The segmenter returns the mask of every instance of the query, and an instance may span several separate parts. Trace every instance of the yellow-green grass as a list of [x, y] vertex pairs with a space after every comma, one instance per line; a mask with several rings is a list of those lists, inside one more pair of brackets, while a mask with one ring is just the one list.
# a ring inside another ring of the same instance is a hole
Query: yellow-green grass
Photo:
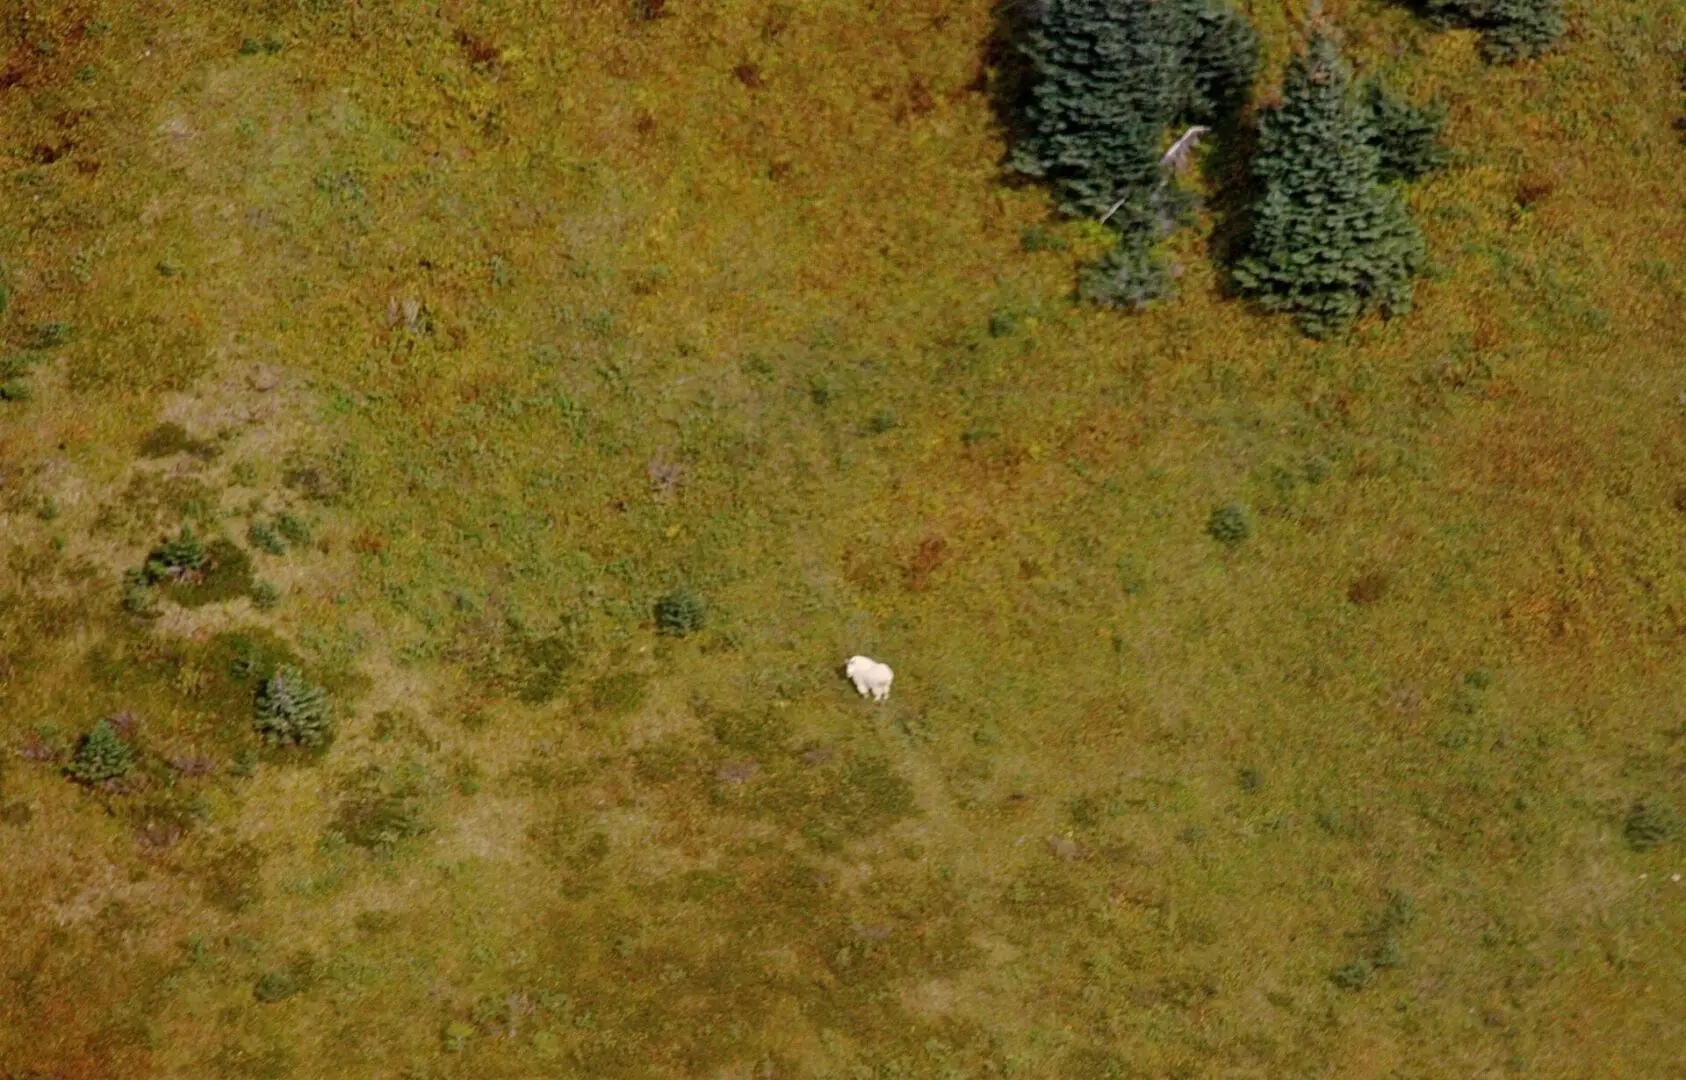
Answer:
[[[1179, 240], [1182, 297], [1140, 317], [1073, 307], [1069, 287], [1094, 231], [1056, 224], [1066, 250], [1025, 252], [1021, 234], [1048, 215], [1042, 192], [1006, 182], [987, 93], [988, 5], [681, 3], [640, 22], [621, 5], [314, 3], [291, 5], [25, 5], [9, 25], [0, 251], [9, 279], [8, 349], [43, 322], [76, 328], [30, 375], [35, 398], [0, 411], [8, 569], [0, 613], [2, 1064], [22, 1076], [1663, 1076], [1686, 1055], [1683, 848], [1632, 849], [1622, 829], [1636, 799], [1686, 800], [1680, 772], [1686, 595], [1686, 370], [1682, 366], [1680, 5], [1669, 0], [1574, 3], [1564, 52], [1514, 69], [1482, 66], [1470, 33], [1432, 33], [1395, 5], [1326, 2], [1363, 67], [1450, 102], [1455, 165], [1410, 192], [1436, 264], [1410, 316], [1319, 345], [1223, 296], [1199, 231]], [[135, 621], [120, 608], [122, 572], [186, 520], [245, 545], [248, 519], [291, 508], [315, 525], [312, 543], [252, 561], [284, 594], [273, 613], [239, 599]], [[296, 656], [335, 691], [339, 735], [321, 754], [253, 753], [249, 674], [229, 673], [235, 634]], [[152, 788], [90, 792], [12, 751], [73, 737], [127, 707]], [[1270, 59], [1261, 98], [1286, 57], [1301, 6], [1250, 4]], [[659, 636], [652, 606], [682, 584], [709, 604], [699, 634]], [[896, 667], [895, 694], [874, 707], [839, 675], [856, 651]], [[1228, 548], [1205, 533], [1213, 508], [1246, 504], [1252, 536]], [[209, 776], [161, 764], [198, 755]]]

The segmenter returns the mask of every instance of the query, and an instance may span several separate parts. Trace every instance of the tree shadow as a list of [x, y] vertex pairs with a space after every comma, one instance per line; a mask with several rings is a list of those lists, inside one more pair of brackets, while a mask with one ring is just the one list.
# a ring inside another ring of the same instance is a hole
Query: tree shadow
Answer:
[[994, 127], [1002, 136], [1005, 151], [996, 164], [1000, 170], [999, 181], [1012, 189], [1021, 189], [1037, 183], [1035, 179], [1017, 170], [1012, 163], [1014, 152], [1028, 131], [1025, 115], [1035, 82], [1036, 71], [1033, 62], [1018, 45], [1034, 27], [1043, 9], [1043, 0], [995, 0], [991, 10], [991, 31], [978, 48], [978, 86], [987, 96]]
[[1214, 219], [1213, 229], [1208, 242], [1208, 256], [1214, 268], [1219, 296], [1233, 300], [1239, 295], [1230, 271], [1234, 263], [1245, 254], [1252, 229], [1251, 207], [1262, 193], [1262, 187], [1251, 168], [1259, 143], [1257, 112], [1248, 106], [1215, 127], [1214, 147], [1203, 163], [1203, 174], [1212, 190], [1206, 204]]

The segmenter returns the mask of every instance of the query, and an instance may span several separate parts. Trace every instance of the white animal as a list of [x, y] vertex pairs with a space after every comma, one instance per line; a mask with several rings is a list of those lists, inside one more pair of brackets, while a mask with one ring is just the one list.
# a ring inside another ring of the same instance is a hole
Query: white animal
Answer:
[[890, 693], [893, 672], [889, 666], [865, 656], [857, 655], [849, 659], [845, 666], [845, 674], [853, 683], [859, 694], [863, 696], [870, 694], [875, 701], [884, 701]]

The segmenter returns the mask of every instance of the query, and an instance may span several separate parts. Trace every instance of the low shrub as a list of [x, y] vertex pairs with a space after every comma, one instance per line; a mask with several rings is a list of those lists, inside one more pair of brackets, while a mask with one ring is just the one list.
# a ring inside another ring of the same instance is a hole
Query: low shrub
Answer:
[[276, 556], [286, 555], [288, 549], [287, 543], [272, 524], [259, 520], [253, 520], [248, 529], [248, 541], [254, 549]]
[[260, 1002], [273, 1003], [295, 995], [303, 991], [303, 984], [290, 973], [283, 971], [272, 971], [266, 973], [258, 979], [254, 987], [254, 997]]
[[74, 328], [69, 324], [57, 322], [49, 322], [31, 325], [25, 332], [25, 346], [32, 350], [45, 350], [55, 348], [67, 343], [74, 337]]
[[1025, 229], [1021, 235], [1021, 246], [1025, 252], [1032, 253], [1044, 251], [1063, 252], [1069, 247], [1069, 243], [1064, 236], [1048, 226], [1038, 224]]
[[279, 588], [272, 582], [265, 580], [259, 580], [253, 584], [250, 595], [254, 604], [259, 610], [266, 611], [274, 610], [280, 604], [281, 594]]
[[1332, 982], [1341, 989], [1353, 992], [1363, 989], [1375, 981], [1375, 968], [1368, 959], [1359, 958], [1336, 969], [1330, 976]]
[[40, 358], [28, 354], [0, 357], [0, 400], [22, 402], [30, 400], [33, 394], [26, 378], [32, 366]]
[[667, 636], [686, 637], [699, 631], [705, 626], [707, 615], [706, 605], [702, 598], [691, 589], [682, 586], [661, 598], [655, 606], [655, 615], [658, 631]]
[[282, 50], [284, 43], [273, 37], [266, 37], [261, 39], [251, 38], [243, 39], [238, 51], [239, 56], [246, 57], [262, 54], [274, 55]]
[[312, 540], [312, 531], [307, 522], [289, 512], [283, 512], [276, 517], [274, 527], [285, 540], [295, 545], [306, 545]]
[[296, 995], [310, 988], [316, 977], [316, 966], [313, 958], [306, 953], [296, 954], [285, 968], [267, 972], [258, 979], [254, 986], [254, 996], [259, 1002], [274, 1003]]
[[1207, 531], [1213, 538], [1227, 544], [1233, 545], [1244, 541], [1250, 537], [1251, 527], [1245, 508], [1238, 503], [1230, 503], [1213, 510], [1208, 520]]
[[263, 857], [259, 849], [248, 843], [239, 842], [220, 852], [206, 864], [202, 872], [203, 899], [219, 910], [231, 914], [237, 914], [248, 909], [261, 899], [261, 868]]
[[1637, 850], [1644, 850], [1680, 839], [1683, 829], [1683, 821], [1671, 802], [1660, 797], [1652, 796], [1636, 802], [1631, 809], [1624, 826], [1624, 834], [1630, 846]]

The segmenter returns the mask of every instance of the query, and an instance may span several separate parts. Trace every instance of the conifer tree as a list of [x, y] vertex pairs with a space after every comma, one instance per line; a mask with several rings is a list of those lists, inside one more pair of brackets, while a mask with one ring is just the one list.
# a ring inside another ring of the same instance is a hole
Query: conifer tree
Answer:
[[1024, 27], [1020, 46], [1034, 70], [1035, 82], [1024, 105], [1023, 130], [1010, 160], [1015, 170], [1048, 181], [1065, 214], [1107, 218], [1119, 237], [1118, 248], [1085, 275], [1085, 292], [1109, 302], [1143, 302], [1168, 291], [1169, 277], [1151, 249], [1171, 228], [1190, 200], [1169, 182], [1159, 164], [1168, 130], [1179, 123], [1221, 124], [1235, 115], [1249, 90], [1257, 62], [1257, 38], [1245, 20], [1217, 0], [1043, 0]]
[[296, 667], [282, 664], [260, 688], [255, 705], [255, 726], [261, 738], [268, 744], [287, 744], [311, 747], [323, 745], [328, 739], [332, 729], [331, 704], [325, 689], [308, 682]]
[[1474, 28], [1482, 31], [1482, 51], [1489, 61], [1505, 63], [1530, 58], [1550, 49], [1560, 40], [1566, 28], [1561, 0], [1424, 0], [1424, 7], [1430, 16], [1443, 23]]
[[132, 763], [131, 749], [122, 741], [114, 727], [106, 720], [101, 719], [81, 742], [66, 770], [72, 778], [83, 783], [92, 784], [120, 778], [128, 772]]
[[1380, 155], [1367, 111], [1352, 93], [1351, 77], [1334, 37], [1320, 28], [1314, 30], [1305, 51], [1291, 59], [1285, 79], [1282, 104], [1261, 117], [1260, 147], [1253, 166], [1263, 192], [1255, 206], [1248, 253], [1232, 268], [1236, 284], [1269, 310], [1293, 312], [1305, 333], [1321, 338], [1347, 329], [1365, 310], [1378, 309], [1389, 315], [1408, 312], [1412, 298], [1412, 279], [1426, 258], [1423, 238], [1406, 210], [1399, 188], [1380, 183]]
[[1379, 155], [1380, 180], [1385, 183], [1398, 180], [1413, 181], [1444, 166], [1450, 157], [1439, 139], [1447, 114], [1446, 106], [1440, 102], [1417, 106], [1393, 96], [1379, 79], [1372, 79], [1365, 84], [1363, 98]]

